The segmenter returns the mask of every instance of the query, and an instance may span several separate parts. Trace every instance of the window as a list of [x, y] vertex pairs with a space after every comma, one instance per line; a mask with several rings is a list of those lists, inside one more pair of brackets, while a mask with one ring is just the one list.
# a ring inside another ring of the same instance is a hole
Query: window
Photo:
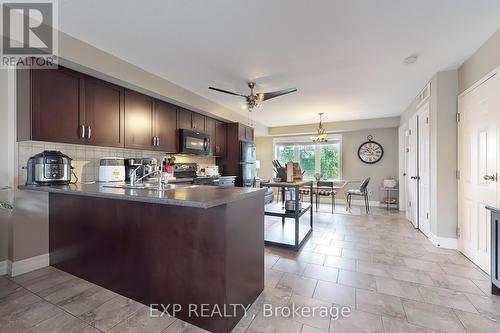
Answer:
[[299, 137], [281, 138], [275, 140], [275, 159], [279, 161], [283, 166], [290, 161], [299, 162], [304, 175], [304, 179], [313, 179], [316, 173], [322, 173], [322, 179], [329, 180], [341, 179], [341, 135], [331, 135], [331, 141], [324, 143], [317, 143], [305, 142], [306, 138]]

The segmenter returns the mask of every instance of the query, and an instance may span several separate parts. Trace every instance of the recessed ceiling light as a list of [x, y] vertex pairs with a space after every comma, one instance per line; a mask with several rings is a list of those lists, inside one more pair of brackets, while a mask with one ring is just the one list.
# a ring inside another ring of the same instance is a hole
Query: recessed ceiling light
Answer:
[[418, 59], [418, 55], [411, 55], [409, 56], [404, 59], [404, 63], [407, 64], [412, 64], [416, 63]]

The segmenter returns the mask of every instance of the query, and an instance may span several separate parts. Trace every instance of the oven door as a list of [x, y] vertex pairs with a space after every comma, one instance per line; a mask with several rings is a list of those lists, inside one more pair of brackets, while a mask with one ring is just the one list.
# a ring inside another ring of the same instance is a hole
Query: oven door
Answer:
[[181, 145], [180, 152], [185, 154], [204, 155], [209, 155], [210, 151], [210, 137], [208, 134], [180, 129], [179, 131], [180, 135], [180, 139], [179, 141]]

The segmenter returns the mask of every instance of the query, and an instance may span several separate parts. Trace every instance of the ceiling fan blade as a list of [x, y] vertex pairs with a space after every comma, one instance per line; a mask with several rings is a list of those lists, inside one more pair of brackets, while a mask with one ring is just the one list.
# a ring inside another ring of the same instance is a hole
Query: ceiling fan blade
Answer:
[[261, 93], [257, 94], [259, 101], [265, 101], [270, 99], [273, 98], [291, 93], [295, 92], [298, 90], [295, 88], [288, 88], [290, 89], [286, 89], [278, 91], [265, 93]]
[[213, 87], [209, 87], [209, 89], [224, 93], [232, 95], [244, 97], [247, 98], [245, 97], [247, 96], [243, 95], [229, 91]]

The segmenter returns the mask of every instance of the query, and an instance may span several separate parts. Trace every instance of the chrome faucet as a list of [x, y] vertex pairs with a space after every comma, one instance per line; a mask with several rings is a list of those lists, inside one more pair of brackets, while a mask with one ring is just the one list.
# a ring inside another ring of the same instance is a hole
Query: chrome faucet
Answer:
[[132, 187], [135, 186], [145, 178], [152, 175], [157, 174], [158, 174], [158, 187], [160, 190], [163, 186], [162, 176], [162, 172], [161, 168], [158, 169], [150, 172], [138, 178], [136, 172], [141, 166], [138, 166], [138, 167], [132, 170], [130, 174], [130, 184]]

